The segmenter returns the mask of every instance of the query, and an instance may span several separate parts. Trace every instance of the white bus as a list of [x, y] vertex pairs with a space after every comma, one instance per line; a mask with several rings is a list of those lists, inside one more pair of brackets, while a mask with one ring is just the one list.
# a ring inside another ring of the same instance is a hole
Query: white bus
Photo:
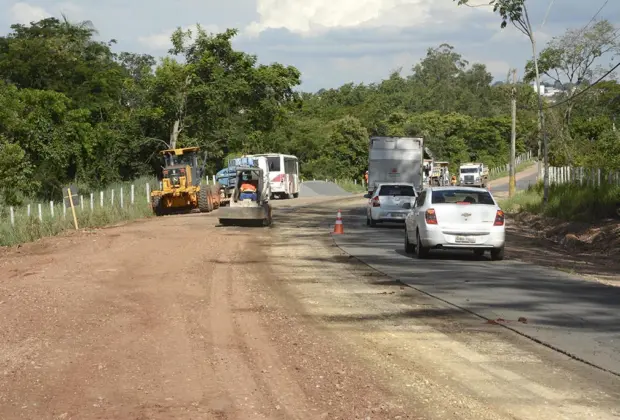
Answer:
[[263, 157], [267, 158], [270, 172], [269, 173], [271, 191], [272, 197], [285, 198], [298, 198], [300, 186], [299, 165], [297, 156], [272, 153], [260, 154], [250, 155], [256, 157]]

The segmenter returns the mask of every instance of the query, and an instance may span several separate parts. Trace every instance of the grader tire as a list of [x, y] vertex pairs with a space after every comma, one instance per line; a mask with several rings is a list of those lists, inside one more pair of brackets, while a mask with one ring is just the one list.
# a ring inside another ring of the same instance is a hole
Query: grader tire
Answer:
[[151, 202], [153, 211], [156, 216], [162, 216], [163, 214], [163, 210], [161, 204], [161, 197], [156, 196], [151, 198]]
[[209, 192], [206, 186], [203, 186], [198, 193], [198, 207], [201, 213], [204, 212], [210, 212], [212, 209], [212, 204], [210, 198]]

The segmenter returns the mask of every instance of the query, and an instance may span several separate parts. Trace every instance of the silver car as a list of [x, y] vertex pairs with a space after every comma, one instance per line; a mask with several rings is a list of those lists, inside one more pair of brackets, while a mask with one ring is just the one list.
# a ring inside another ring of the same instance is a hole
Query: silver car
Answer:
[[368, 199], [367, 210], [367, 225], [375, 227], [377, 223], [386, 222], [404, 222], [417, 196], [414, 185], [409, 183], [401, 183], [396, 182], [392, 183], [379, 183], [372, 194], [364, 195]]

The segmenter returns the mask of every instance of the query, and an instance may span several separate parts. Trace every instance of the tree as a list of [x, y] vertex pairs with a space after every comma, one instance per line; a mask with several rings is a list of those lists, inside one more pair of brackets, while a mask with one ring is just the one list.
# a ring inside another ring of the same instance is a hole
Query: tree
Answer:
[[[509, 22], [522, 33], [527, 36], [530, 41], [534, 66], [535, 79], [538, 96], [539, 122], [539, 129], [542, 134], [543, 139], [544, 177], [544, 203], [548, 203], [549, 181], [548, 158], [548, 147], [544, 121], [544, 116], [541, 92], [540, 74], [538, 64], [536, 41], [534, 31], [529, 16], [526, 5], [526, 0], [491, 0], [488, 4], [493, 6], [493, 11], [501, 16], [501, 28], [504, 29]], [[459, 5], [469, 5], [469, 0], [454, 0]], [[539, 162], [541, 148], [539, 143]]]
[[[620, 54], [620, 42], [617, 35], [618, 29], [606, 19], [596, 23], [589, 29], [585, 28], [579, 29], [569, 29], [561, 36], [553, 38], [541, 52], [538, 61], [541, 73], [553, 80], [554, 86], [558, 86], [564, 91], [566, 104], [564, 115], [567, 125], [570, 121], [571, 114], [574, 104], [573, 98], [579, 91], [579, 86], [587, 83], [588, 80], [597, 79], [611, 67], [606, 68], [596, 64], [606, 57], [611, 59]], [[533, 61], [529, 61], [526, 66], [526, 72], [525, 81], [532, 80], [535, 76]]]

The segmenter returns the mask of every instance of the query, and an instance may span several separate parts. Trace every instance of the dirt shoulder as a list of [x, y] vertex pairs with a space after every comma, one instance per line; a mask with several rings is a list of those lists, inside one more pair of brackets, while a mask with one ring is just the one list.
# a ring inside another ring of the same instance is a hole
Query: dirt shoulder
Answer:
[[507, 227], [507, 256], [512, 259], [516, 259], [581, 275], [588, 279], [615, 286], [620, 286], [620, 222], [611, 220], [595, 225], [584, 223], [576, 223], [566, 222], [540, 215], [523, 213], [509, 216]]
[[409, 401], [401, 401], [379, 386], [363, 365], [356, 362], [354, 351], [341, 352], [337, 338], [323, 333], [321, 327], [292, 316], [287, 306], [264, 288], [274, 280], [263, 249], [270, 244], [269, 229], [217, 227], [217, 213], [205, 215], [172, 216], [135, 222], [127, 225], [51, 238], [5, 250], [1, 258], [0, 292], [0, 419], [289, 419], [416, 418]]

